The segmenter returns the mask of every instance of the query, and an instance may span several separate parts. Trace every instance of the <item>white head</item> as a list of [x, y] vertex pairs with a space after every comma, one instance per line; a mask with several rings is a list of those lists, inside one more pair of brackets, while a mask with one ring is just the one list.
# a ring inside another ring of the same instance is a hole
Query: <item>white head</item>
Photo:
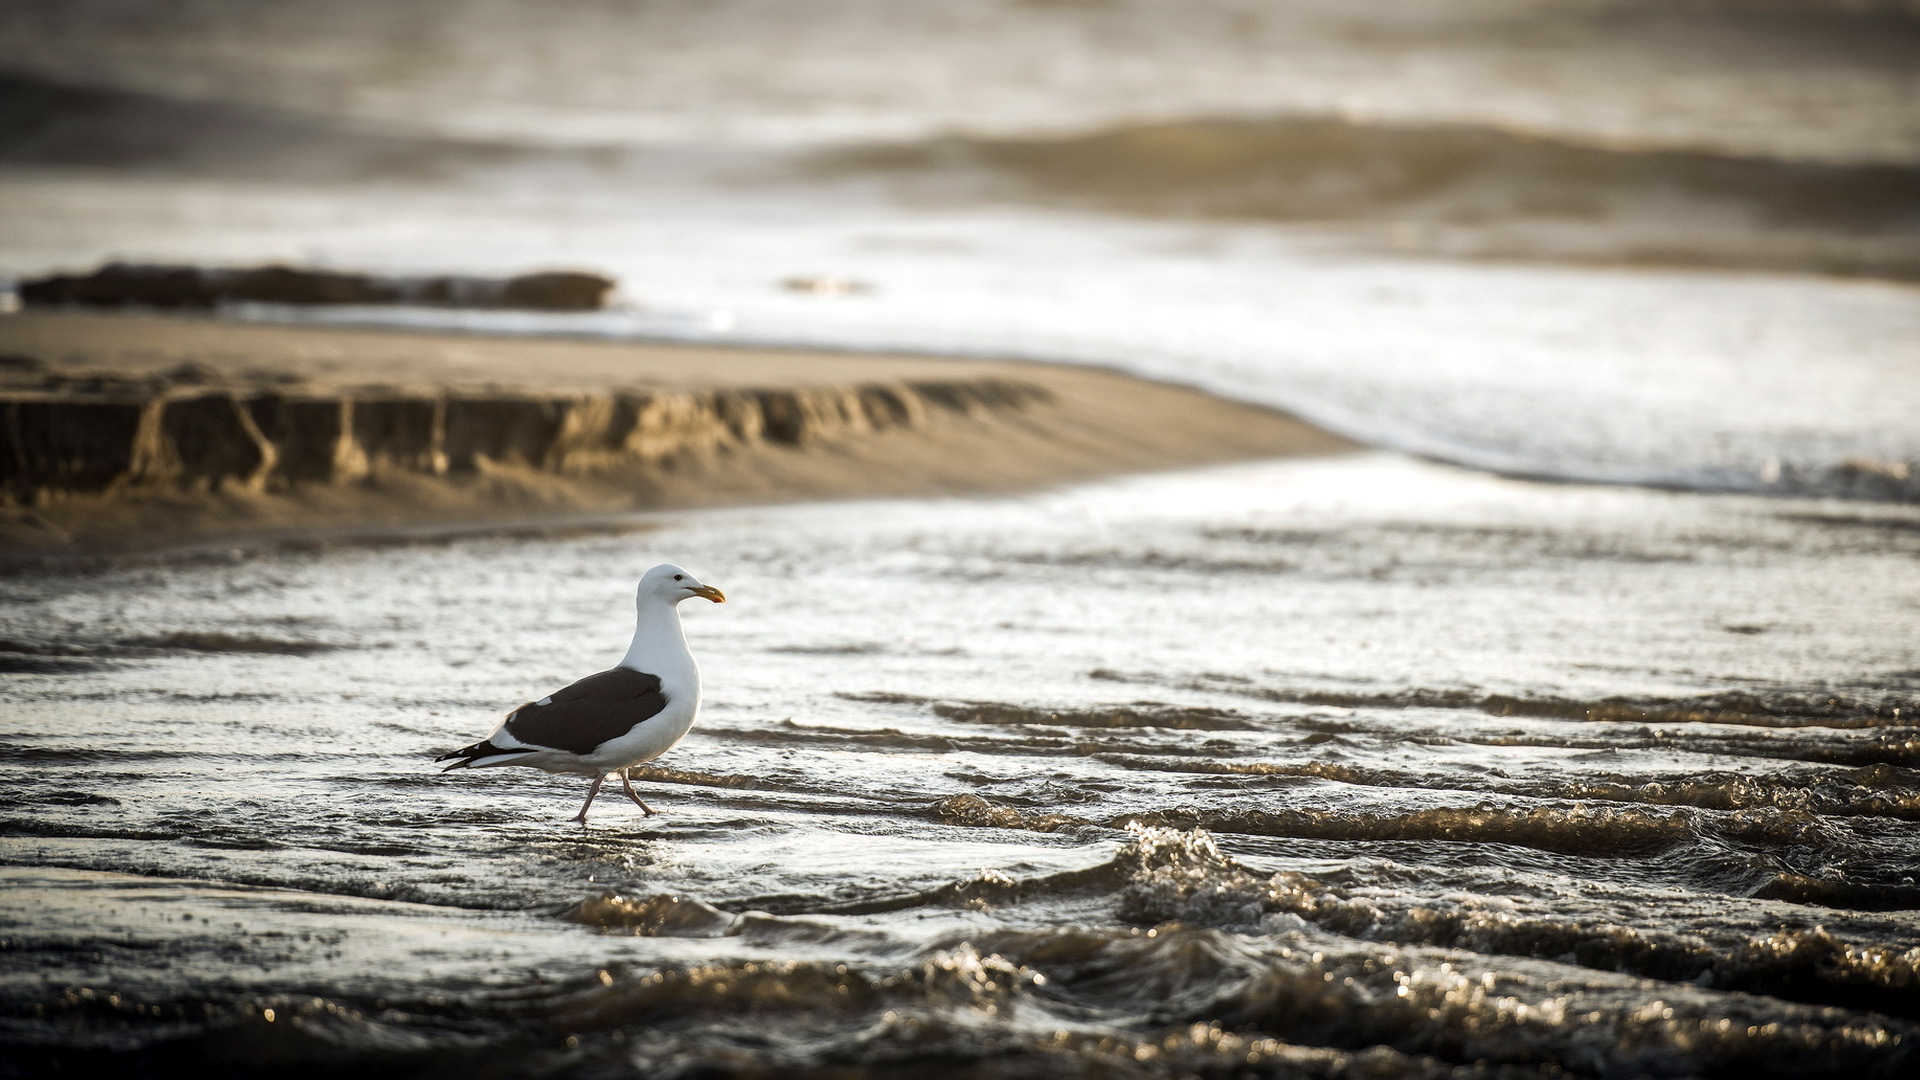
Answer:
[[663, 603], [670, 607], [687, 598], [698, 596], [716, 603], [724, 603], [726, 598], [721, 590], [701, 583], [693, 574], [674, 564], [662, 564], [653, 567], [644, 574], [638, 586], [637, 604], [643, 606], [651, 601]]

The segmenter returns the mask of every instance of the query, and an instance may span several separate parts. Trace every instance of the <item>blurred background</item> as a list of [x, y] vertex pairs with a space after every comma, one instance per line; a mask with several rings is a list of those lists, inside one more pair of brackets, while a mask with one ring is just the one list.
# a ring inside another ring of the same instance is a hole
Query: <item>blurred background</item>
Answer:
[[[1901, 0], [1434, 0], [1367, 6], [1321, 0], [999, 0], [656, 3], [427, 0], [407, 2], [17, 0], [0, 11], [0, 271], [21, 278], [118, 260], [223, 266], [266, 262], [390, 273], [600, 271], [620, 284], [608, 311], [563, 319], [493, 316], [487, 328], [915, 349], [1105, 363], [1288, 409], [1365, 441], [1508, 472], [1694, 487], [1913, 496], [1920, 260], [1920, 6]], [[445, 323], [473, 315], [358, 311], [351, 318]]]

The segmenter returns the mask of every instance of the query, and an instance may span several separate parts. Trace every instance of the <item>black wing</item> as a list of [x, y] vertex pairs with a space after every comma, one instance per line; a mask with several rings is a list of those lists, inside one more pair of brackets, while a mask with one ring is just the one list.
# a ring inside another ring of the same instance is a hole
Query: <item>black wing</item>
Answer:
[[581, 679], [537, 703], [528, 703], [509, 715], [504, 730], [523, 743], [585, 755], [606, 742], [629, 733], [637, 724], [658, 714], [668, 704], [658, 676], [625, 668], [616, 668]]

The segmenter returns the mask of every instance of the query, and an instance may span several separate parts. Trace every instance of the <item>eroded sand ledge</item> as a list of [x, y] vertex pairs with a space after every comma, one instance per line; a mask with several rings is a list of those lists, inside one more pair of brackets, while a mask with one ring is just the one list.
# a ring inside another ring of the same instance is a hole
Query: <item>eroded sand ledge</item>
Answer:
[[1009, 491], [1117, 472], [1288, 454], [1338, 452], [1351, 444], [1278, 413], [1101, 370], [917, 357], [245, 324], [190, 317], [35, 312], [0, 319], [0, 547], [17, 552], [130, 552], [239, 538], [374, 534], [420, 528], [575, 524], [638, 510], [721, 503], [880, 495]]

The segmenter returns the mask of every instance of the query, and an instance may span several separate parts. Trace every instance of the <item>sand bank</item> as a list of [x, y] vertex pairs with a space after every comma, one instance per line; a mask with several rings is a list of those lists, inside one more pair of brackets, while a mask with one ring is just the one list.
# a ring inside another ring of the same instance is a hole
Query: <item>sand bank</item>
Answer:
[[122, 552], [249, 538], [283, 538], [482, 526], [567, 527], [641, 510], [752, 501], [1022, 490], [1105, 474], [1349, 448], [1347, 442], [1278, 413], [1097, 369], [904, 356], [245, 324], [193, 317], [32, 312], [0, 319], [0, 546], [18, 552]]

